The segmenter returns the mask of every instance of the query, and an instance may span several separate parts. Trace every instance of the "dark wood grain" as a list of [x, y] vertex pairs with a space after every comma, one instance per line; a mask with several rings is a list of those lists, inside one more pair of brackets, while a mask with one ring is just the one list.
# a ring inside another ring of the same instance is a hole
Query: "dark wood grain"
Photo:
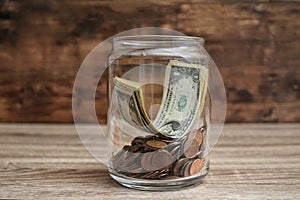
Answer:
[[[81, 143], [72, 125], [55, 124], [51, 125], [13, 124], [0, 124], [0, 198], [27, 199], [37, 198], [42, 199], [48, 198], [107, 199], [152, 199], [154, 194], [156, 199], [168, 199], [172, 200], [183, 199], [298, 199], [300, 195], [300, 145], [299, 124], [278, 124], [226, 125], [220, 140], [211, 156], [211, 168], [209, 174], [200, 185], [171, 192], [144, 192], [128, 189], [119, 185], [110, 178], [105, 165], [98, 163], [85, 149]], [[99, 152], [105, 150], [98, 146]]]
[[[0, 7], [0, 121], [9, 122], [72, 122], [71, 100], [73, 83], [78, 69], [85, 56], [101, 41], [115, 34], [132, 28], [149, 26], [169, 28], [194, 36], [200, 36], [206, 38], [206, 47], [220, 69], [227, 91], [228, 101], [227, 122], [300, 122], [299, 106], [300, 94], [300, 76], [299, 72], [300, 60], [299, 54], [300, 50], [300, 1], [239, 1], [235, 0], [225, 1], [189, 1], [183, 0], [161, 1], [154, 0], [142, 2], [132, 0], [96, 1], [69, 0], [57, 1], [39, 1], [35, 0], [21, 1], [1, 0]], [[106, 81], [102, 80], [96, 95], [99, 121], [105, 122], [107, 109], [106, 94]], [[89, 121], [88, 117], [83, 112], [81, 121]]]

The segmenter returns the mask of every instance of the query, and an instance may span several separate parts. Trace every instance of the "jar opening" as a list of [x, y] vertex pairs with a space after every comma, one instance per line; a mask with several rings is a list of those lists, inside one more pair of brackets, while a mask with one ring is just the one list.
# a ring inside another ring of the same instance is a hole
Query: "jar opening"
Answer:
[[203, 46], [205, 41], [203, 38], [199, 37], [186, 36], [164, 35], [136, 35], [132, 36], [124, 36], [116, 37], [113, 39], [113, 43], [114, 49], [126, 48], [131, 47], [141, 47], [139, 48], [148, 47], [154, 47], [158, 46], [162, 47], [163, 46], [167, 47], [176, 46], [185, 46], [197, 43], [196, 44]]

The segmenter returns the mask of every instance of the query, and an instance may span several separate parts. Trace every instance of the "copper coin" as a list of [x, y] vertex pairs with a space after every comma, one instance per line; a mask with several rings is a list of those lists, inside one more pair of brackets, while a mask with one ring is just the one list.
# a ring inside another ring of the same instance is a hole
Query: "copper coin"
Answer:
[[129, 147], [128, 151], [131, 152], [137, 152], [141, 149], [141, 145], [140, 144], [136, 144], [134, 145]]
[[158, 177], [160, 173], [160, 171], [152, 171], [145, 174], [145, 175], [140, 178], [149, 179], [154, 179]]
[[157, 140], [150, 140], [146, 142], [147, 145], [151, 147], [160, 148], [162, 148], [168, 145], [165, 143], [165, 142]]
[[179, 172], [179, 176], [180, 176], [184, 177], [184, 173], [186, 169], [187, 164], [191, 161], [187, 160], [182, 166]]
[[139, 153], [130, 153], [130, 155], [128, 155], [126, 159], [123, 160], [123, 162], [119, 163], [118, 168], [119, 168], [123, 171], [128, 171], [128, 168], [129, 170], [132, 166], [139, 165], [139, 161], [137, 161], [138, 156], [139, 158]]
[[144, 174], [139, 178], [146, 179], [147, 179], [151, 177], [151, 175], [152, 177], [155, 172], [151, 171], [152, 172], [149, 172], [145, 174]]
[[199, 146], [202, 144], [203, 140], [203, 135], [200, 129], [198, 130], [196, 130], [190, 133], [189, 138], [189, 140], [196, 140], [198, 142]]
[[155, 152], [154, 153], [151, 160], [152, 160], [152, 165], [155, 169], [155, 170], [163, 168], [169, 166], [173, 161], [172, 156], [168, 151], [164, 150], [159, 150]]
[[114, 155], [113, 160], [115, 162], [120, 161], [118, 160], [123, 160], [125, 157], [125, 152], [122, 148], [121, 150], [117, 152], [118, 153]]
[[124, 161], [128, 156], [129, 152], [123, 149], [126, 149], [124, 148], [122, 149], [115, 155], [114, 156], [112, 160], [114, 166], [118, 166], [120, 163], [124, 162]]
[[190, 176], [190, 169], [193, 162], [191, 161], [187, 162], [182, 168], [182, 173], [181, 174], [185, 177]]
[[194, 175], [200, 172], [203, 167], [204, 163], [203, 164], [203, 159], [197, 159], [193, 161], [190, 167], [189, 172], [190, 175]]
[[135, 168], [130, 170], [129, 172], [135, 174], [142, 173], [144, 171], [141, 167], [137, 167]]
[[175, 175], [179, 175], [180, 171], [182, 167], [188, 160], [187, 158], [182, 158], [180, 159], [174, 164], [173, 171]]
[[155, 153], [149, 152], [146, 153], [145, 152], [141, 159], [141, 164], [142, 168], [148, 171], [153, 171], [154, 169], [153, 165], [152, 164], [152, 158], [154, 154]]
[[131, 145], [140, 144], [144, 144], [147, 139], [143, 137], [140, 136], [135, 138], [134, 139], [131, 143], [133, 144]]
[[143, 145], [143, 148], [141, 150], [142, 153], [152, 152], [157, 150], [159, 148], [156, 148], [145, 145], [144, 147]]
[[129, 151], [127, 150], [131, 147], [129, 145], [125, 145], [125, 147], [124, 145], [122, 149], [126, 151]]
[[139, 165], [135, 163], [127, 163], [119, 167], [119, 170], [123, 172], [130, 173], [134, 170], [140, 167], [139, 166]]
[[184, 145], [184, 153], [185, 157], [190, 158], [192, 158], [196, 156], [199, 150], [200, 145], [199, 145], [198, 141], [194, 139], [195, 140], [189, 141], [191, 140], [187, 140]]

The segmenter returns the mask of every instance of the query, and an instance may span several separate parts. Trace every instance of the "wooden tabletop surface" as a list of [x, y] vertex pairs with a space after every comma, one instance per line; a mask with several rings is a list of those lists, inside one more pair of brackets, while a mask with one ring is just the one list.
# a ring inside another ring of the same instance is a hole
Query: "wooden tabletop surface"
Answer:
[[230, 124], [225, 126], [221, 138], [211, 154], [211, 166], [210, 173], [201, 184], [175, 191], [159, 192], [146, 192], [126, 188], [119, 185], [109, 177], [106, 166], [97, 162], [85, 149], [81, 143], [73, 125], [57, 124], [48, 125], [42, 124], [0, 124], [0, 198], [20, 198], [24, 199], [41, 198], [57, 198], [118, 199], [203, 199], [300, 199], [300, 124]]

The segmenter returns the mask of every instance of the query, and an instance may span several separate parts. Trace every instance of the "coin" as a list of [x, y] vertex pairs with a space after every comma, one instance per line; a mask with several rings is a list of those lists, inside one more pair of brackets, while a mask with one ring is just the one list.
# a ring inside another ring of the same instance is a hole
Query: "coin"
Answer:
[[180, 173], [180, 171], [182, 167], [188, 160], [187, 158], [183, 158], [179, 159], [174, 165], [173, 168], [173, 172], [175, 175], [179, 175]]
[[189, 161], [185, 163], [182, 168], [180, 174], [185, 177], [190, 176], [190, 170], [192, 163], [192, 161]]
[[141, 136], [139, 136], [135, 138], [134, 139], [131, 143], [133, 145], [140, 144], [144, 144], [147, 139]]
[[129, 170], [128, 172], [132, 173], [133, 174], [139, 174], [143, 172], [144, 171], [140, 166], [136, 166], [136, 167]]
[[146, 143], [148, 146], [158, 148], [162, 148], [168, 145], [165, 143], [165, 142], [157, 140], [148, 140]]
[[151, 172], [147, 172], [147, 173], [142, 175], [140, 178], [144, 179], [148, 179], [155, 174], [154, 173], [153, 171], [149, 171]]
[[199, 144], [197, 140], [193, 139], [194, 140], [187, 140], [184, 145], [184, 151], [183, 151], [185, 156], [188, 158], [192, 158], [196, 156], [199, 150]]
[[172, 164], [173, 161], [172, 156], [168, 151], [164, 150], [157, 150], [159, 151], [155, 151], [151, 159], [152, 161], [152, 166], [156, 169], [160, 169], [168, 166]]
[[144, 153], [141, 159], [141, 164], [142, 168], [146, 170], [147, 171], [153, 171], [154, 169], [153, 165], [152, 164], [152, 158], [154, 154], [152, 153], [154, 152], [146, 152], [148, 153]]
[[189, 136], [189, 140], [193, 140], [193, 139], [197, 141], [200, 147], [201, 143], [202, 145], [203, 139], [203, 135], [201, 130], [200, 129], [198, 130], [192, 131]]
[[130, 146], [129, 145], [125, 145], [122, 149], [126, 151], [128, 151]]
[[153, 152], [159, 149], [159, 148], [148, 146], [149, 145], [144, 144], [142, 150], [141, 148], [141, 152], [145, 153], [149, 152]]
[[139, 151], [142, 146], [139, 144], [134, 145], [130, 146], [128, 150], [129, 152], [133, 152], [134, 153]]
[[141, 155], [141, 153], [136, 152], [138, 153], [133, 153], [129, 152], [129, 154], [125, 160], [124, 159], [125, 162], [123, 163], [128, 163], [129, 164], [134, 163], [138, 163], [136, 162], [137, 158], [139, 158]]
[[128, 157], [129, 153], [127, 150], [128, 150], [129, 146], [125, 146], [115, 155], [114, 156], [112, 160], [113, 164], [117, 169], [120, 164], [121, 163]]
[[202, 144], [205, 136], [206, 130], [205, 126], [199, 129], [191, 132], [178, 139], [173, 139], [171, 140], [158, 134], [150, 136], [139, 136], [134, 138], [130, 145], [125, 145], [112, 159], [112, 163], [115, 169], [120, 173], [133, 178], [150, 179], [167, 179], [172, 176], [187, 177], [199, 173], [203, 167], [203, 158], [199, 157], [201, 153], [200, 149], [205, 148]]
[[190, 175], [194, 175], [200, 172], [203, 167], [204, 163], [203, 164], [203, 159], [197, 159], [193, 161], [190, 167], [189, 172]]

